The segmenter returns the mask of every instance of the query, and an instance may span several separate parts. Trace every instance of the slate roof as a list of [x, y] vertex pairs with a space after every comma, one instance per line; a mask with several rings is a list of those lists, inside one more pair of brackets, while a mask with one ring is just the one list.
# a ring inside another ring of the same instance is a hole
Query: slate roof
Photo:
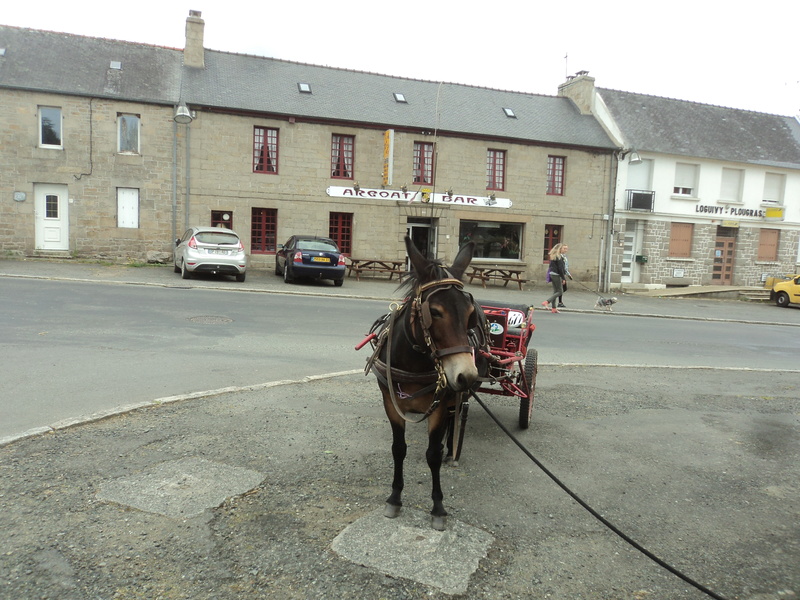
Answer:
[[[606, 150], [616, 147], [593, 116], [582, 115], [568, 98], [498, 90], [464, 85], [417, 80], [205, 49], [205, 69], [183, 67], [183, 50], [0, 25], [0, 47], [6, 50], [0, 58], [0, 87], [23, 89], [84, 96], [113, 97], [126, 100], [174, 105], [181, 96], [192, 108], [214, 108], [375, 125], [383, 127], [406, 128], [503, 139]], [[312, 94], [299, 93], [298, 82], [311, 84]], [[396, 92], [404, 94], [408, 103], [397, 103], [392, 95]], [[121, 61], [122, 70], [109, 69], [110, 61]], [[507, 107], [513, 110], [517, 118], [508, 118], [502, 110]]]
[[[139, 102], [174, 105], [180, 90], [180, 71], [183, 59], [181, 50], [118, 41], [0, 25], [0, 47], [6, 51], [0, 58], [0, 87], [104, 98], [116, 98]], [[112, 60], [121, 62], [121, 70], [109, 68]]]
[[597, 88], [598, 93], [608, 107], [630, 147], [643, 151], [795, 169], [800, 169], [800, 124], [794, 117], [782, 116], [621, 91]]

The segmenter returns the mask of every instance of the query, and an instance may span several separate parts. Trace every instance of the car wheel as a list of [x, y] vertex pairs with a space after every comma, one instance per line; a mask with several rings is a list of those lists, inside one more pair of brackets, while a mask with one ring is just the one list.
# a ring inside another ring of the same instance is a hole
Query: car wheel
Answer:
[[785, 292], [779, 292], [776, 296], [775, 300], [777, 307], [788, 307], [790, 302], [788, 301], [790, 300], [789, 295]]
[[182, 261], [180, 270], [182, 279], [189, 279], [191, 278], [191, 274], [189, 270], [186, 267], [185, 261]]
[[246, 273], [244, 271], [243, 273], [237, 274], [235, 277], [237, 282], [245, 282], [246, 277]]
[[281, 275], [277, 258], [276, 256], [274, 271], [274, 274], [277, 276]]
[[173, 266], [174, 270], [174, 273], [180, 273], [181, 271], [181, 269], [177, 262], [174, 262]]
[[283, 274], [285, 283], [291, 283], [293, 279], [290, 275], [288, 263], [284, 265]]
[[334, 280], [333, 282], [336, 287], [341, 287], [343, 284], [344, 279], [340, 279], [338, 280]]

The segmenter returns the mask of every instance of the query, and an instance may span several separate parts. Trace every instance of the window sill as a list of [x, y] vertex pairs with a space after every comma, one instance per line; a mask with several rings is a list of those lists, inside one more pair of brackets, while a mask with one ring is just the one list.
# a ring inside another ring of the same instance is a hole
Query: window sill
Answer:
[[700, 197], [681, 195], [672, 195], [671, 194], [670, 199], [674, 200], [685, 201], [695, 202], [695, 203], [700, 201]]
[[723, 205], [735, 205], [739, 206], [744, 205], [744, 201], [740, 200], [730, 200], [718, 199], [716, 204]]
[[666, 260], [669, 261], [686, 263], [695, 262], [695, 259], [691, 258], [673, 257], [666, 257], [665, 261]]

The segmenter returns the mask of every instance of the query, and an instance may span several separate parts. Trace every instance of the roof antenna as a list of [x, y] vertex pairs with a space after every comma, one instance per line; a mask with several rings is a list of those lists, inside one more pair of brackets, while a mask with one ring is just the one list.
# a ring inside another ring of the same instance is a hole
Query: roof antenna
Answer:
[[566, 52], [564, 57], [565, 63], [565, 79], [568, 75], [568, 52]]

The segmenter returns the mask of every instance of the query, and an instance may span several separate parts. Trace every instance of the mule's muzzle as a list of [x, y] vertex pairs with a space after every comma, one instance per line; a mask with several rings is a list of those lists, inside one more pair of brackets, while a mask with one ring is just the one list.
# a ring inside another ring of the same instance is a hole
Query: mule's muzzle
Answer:
[[448, 386], [451, 390], [458, 392], [462, 392], [470, 390], [478, 377], [478, 371], [474, 361], [473, 353], [463, 353], [453, 354], [444, 359], [442, 363]]

